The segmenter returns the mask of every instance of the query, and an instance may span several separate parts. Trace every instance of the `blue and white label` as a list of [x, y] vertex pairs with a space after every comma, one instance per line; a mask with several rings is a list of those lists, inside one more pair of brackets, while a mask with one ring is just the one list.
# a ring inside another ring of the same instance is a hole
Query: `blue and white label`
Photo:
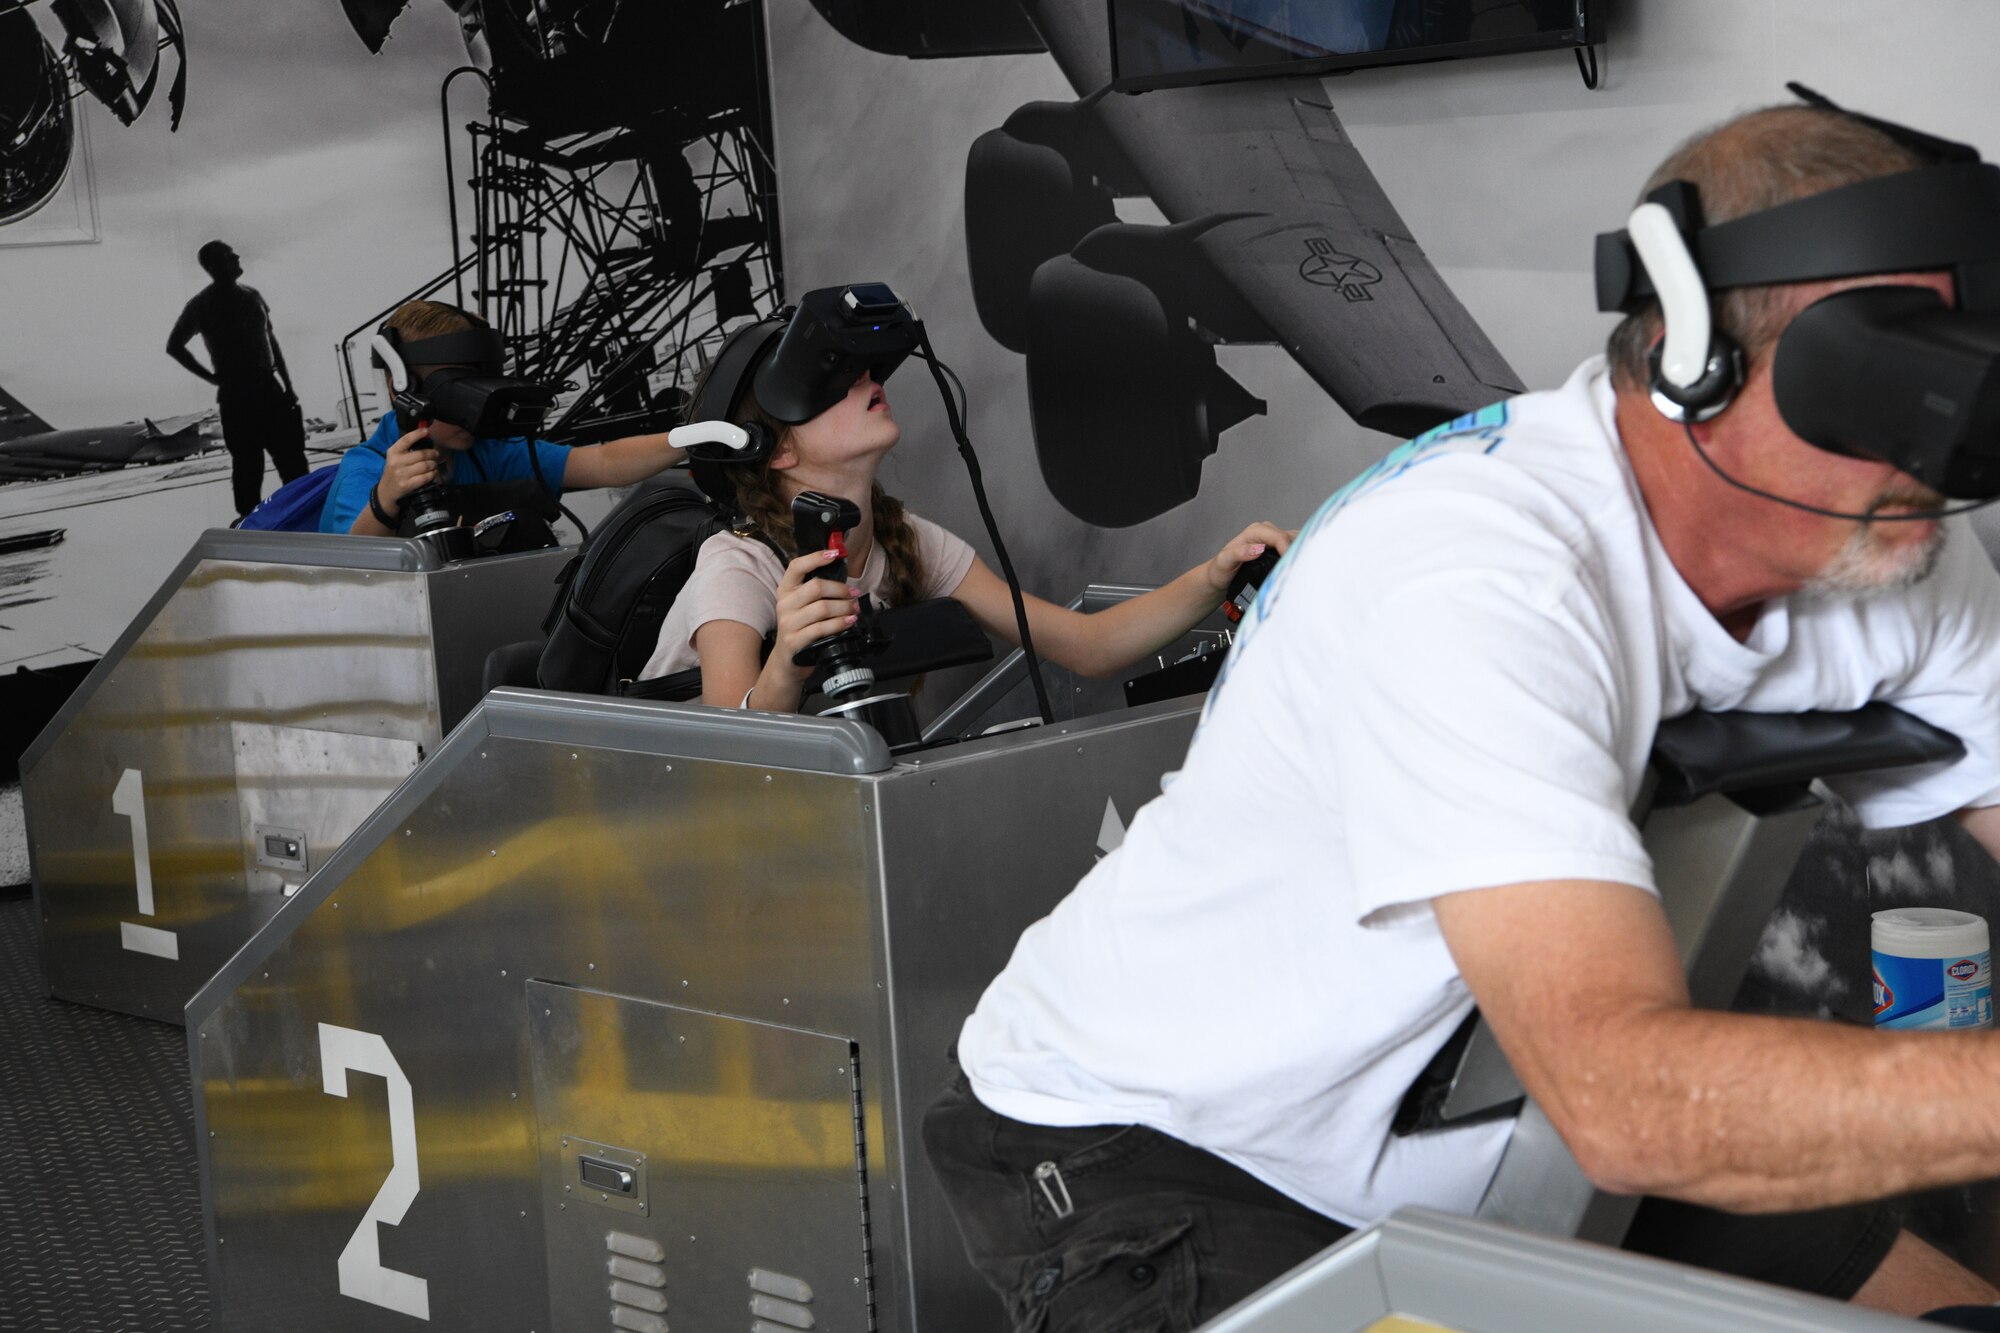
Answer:
[[1954, 958], [1914, 958], [1872, 951], [1875, 1019], [1877, 1027], [1907, 1030], [1984, 1028], [1992, 1025], [1992, 977], [1989, 950]]

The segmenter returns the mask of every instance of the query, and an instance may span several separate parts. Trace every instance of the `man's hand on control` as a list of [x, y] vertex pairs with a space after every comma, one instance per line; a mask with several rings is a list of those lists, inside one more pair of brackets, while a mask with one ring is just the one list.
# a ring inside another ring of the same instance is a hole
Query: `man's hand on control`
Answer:
[[445, 480], [449, 474], [449, 463], [429, 440], [429, 425], [424, 423], [402, 436], [387, 451], [383, 473], [378, 483], [378, 495], [383, 505], [399, 510], [402, 500], [425, 485]]
[[1297, 534], [1297, 530], [1284, 530], [1269, 522], [1258, 522], [1252, 524], [1230, 540], [1204, 568], [1205, 579], [1218, 597], [1225, 594], [1234, 575], [1241, 566], [1257, 558], [1268, 548], [1283, 554]]

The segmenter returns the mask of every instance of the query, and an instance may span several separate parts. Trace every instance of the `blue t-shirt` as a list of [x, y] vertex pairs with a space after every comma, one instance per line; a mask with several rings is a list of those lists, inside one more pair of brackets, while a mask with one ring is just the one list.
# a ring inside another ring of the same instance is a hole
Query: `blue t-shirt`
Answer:
[[[534, 479], [530, 448], [538, 455], [543, 480], [560, 497], [570, 449], [545, 441], [514, 437], [506, 439], [477, 438], [468, 451], [438, 450], [443, 457], [451, 460], [449, 484], [493, 483]], [[348, 450], [343, 456], [320, 518], [319, 532], [346, 534], [368, 505], [369, 496], [385, 469], [387, 451], [404, 432], [393, 411], [384, 414], [370, 438]]]

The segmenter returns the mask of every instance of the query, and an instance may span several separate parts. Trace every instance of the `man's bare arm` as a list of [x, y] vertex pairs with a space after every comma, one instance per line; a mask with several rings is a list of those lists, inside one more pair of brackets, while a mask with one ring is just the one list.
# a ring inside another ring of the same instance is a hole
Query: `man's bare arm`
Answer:
[[1436, 918], [1462, 974], [1518, 1074], [1597, 1185], [1621, 1193], [1650, 1193], [1751, 1213], [1827, 1206], [2000, 1174], [2000, 1033], [1889, 1033], [1830, 1023], [1691, 1010], [1675, 945], [1655, 897], [1631, 885], [1557, 880], [1462, 892], [1435, 899]]
[[1989, 806], [1961, 810], [1957, 815], [1959, 822], [1996, 861], [2000, 861], [2000, 806]]
[[218, 380], [212, 371], [193, 356], [187, 346], [188, 339], [176, 329], [166, 348], [167, 354], [177, 361], [192, 373], [212, 385], [217, 384]]

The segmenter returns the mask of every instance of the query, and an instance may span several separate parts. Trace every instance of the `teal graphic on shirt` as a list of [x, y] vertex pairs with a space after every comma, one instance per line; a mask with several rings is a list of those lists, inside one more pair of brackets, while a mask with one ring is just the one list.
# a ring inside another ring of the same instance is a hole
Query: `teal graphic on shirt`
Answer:
[[[1266, 580], [1243, 622], [1211, 690], [1203, 721], [1227, 681], [1229, 674], [1256, 630], [1275, 610], [1295, 557], [1314, 536], [1343, 509], [1445, 452], [1468, 450], [1491, 454], [1505, 442], [1503, 431], [1509, 420], [1509, 402], [1501, 401], [1453, 419], [1398, 446], [1329, 497], [1299, 533]], [[1437, 447], [1450, 441], [1458, 448], [1442, 452]]]

